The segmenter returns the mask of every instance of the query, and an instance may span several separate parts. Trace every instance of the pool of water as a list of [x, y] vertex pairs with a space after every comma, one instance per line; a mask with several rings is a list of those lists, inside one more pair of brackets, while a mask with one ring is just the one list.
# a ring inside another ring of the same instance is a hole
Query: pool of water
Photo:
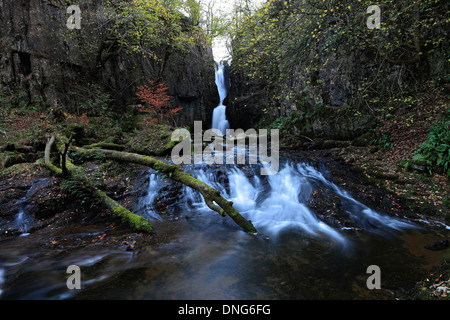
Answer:
[[[158, 222], [161, 230], [164, 224], [175, 226], [177, 235], [160, 244], [145, 247], [137, 252], [99, 247], [55, 249], [39, 247], [33, 248], [33, 243], [39, 243], [38, 234], [2, 241], [0, 248], [0, 297], [4, 299], [225, 299], [388, 299], [401, 295], [417, 281], [419, 274], [449, 258], [446, 251], [431, 251], [423, 248], [427, 244], [448, 235], [446, 229], [437, 231], [417, 229], [385, 236], [349, 231], [345, 235], [349, 240], [346, 245], [326, 238], [312, 238], [295, 230], [286, 230], [274, 238], [267, 239], [247, 234], [236, 228], [227, 220], [219, 221], [216, 216], [199, 213], [188, 219]], [[79, 266], [81, 271], [81, 290], [68, 290], [66, 283], [68, 276], [65, 269], [72, 264]], [[379, 265], [381, 273], [381, 290], [369, 290], [366, 283], [369, 276], [366, 269], [371, 265]]]

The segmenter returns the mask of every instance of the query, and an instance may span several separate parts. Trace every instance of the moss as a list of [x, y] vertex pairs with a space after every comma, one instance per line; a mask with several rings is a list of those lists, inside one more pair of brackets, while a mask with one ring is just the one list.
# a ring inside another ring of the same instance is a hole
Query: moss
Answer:
[[131, 212], [125, 208], [120, 206], [118, 206], [111, 208], [111, 209], [115, 215], [121, 217], [123, 221], [129, 223], [131, 227], [137, 231], [141, 231], [149, 233], [154, 233], [155, 231], [151, 224], [146, 219]]
[[7, 168], [1, 168], [0, 166], [0, 178], [3, 177], [9, 178], [22, 175], [33, 175], [39, 171], [41, 166], [40, 164], [36, 162], [37, 163], [21, 163], [13, 165]]
[[32, 158], [32, 155], [15, 151], [5, 151], [0, 154], [0, 166], [5, 167], [9, 167], [16, 164], [21, 163], [29, 162]]
[[178, 143], [176, 141], [172, 141], [172, 140], [168, 142], [166, 146], [166, 149], [170, 150], [174, 148], [173, 147]]
[[123, 150], [124, 148], [124, 146], [118, 144], [107, 142], [101, 142], [97, 143], [94, 143], [83, 147], [86, 149], [98, 148], [116, 150]]
[[51, 170], [55, 175], [61, 175], [63, 174], [62, 169], [59, 168], [54, 165], [50, 162], [47, 162], [46, 164], [47, 168]]
[[365, 147], [369, 146], [371, 141], [374, 139], [374, 135], [373, 130], [370, 130], [368, 131], [357, 138], [352, 142], [352, 145], [358, 147]]
[[103, 191], [97, 190], [97, 194], [99, 195], [103, 202], [113, 213], [115, 215], [121, 218], [123, 222], [129, 223], [131, 227], [137, 231], [140, 231], [150, 233], [154, 233], [155, 231], [152, 225], [148, 221], [148, 220], [144, 218], [133, 213], [127, 209], [121, 206], [115, 201], [107, 196]]
[[[168, 175], [171, 179], [182, 183], [199, 191], [203, 196], [207, 204], [213, 201], [217, 203], [236, 223], [246, 231], [252, 233], [257, 233], [257, 231], [251, 223], [243, 218], [232, 206], [232, 203], [221, 197], [218, 191], [181, 170], [179, 166], [168, 164], [148, 156], [139, 155], [139, 154], [107, 150], [97, 150], [105, 154], [108, 159], [120, 161], [130, 162], [143, 165], [148, 166], [158, 171]], [[117, 213], [131, 221], [132, 224], [143, 230], [152, 230], [152, 228], [144, 222], [141, 218], [137, 218], [134, 214], [129, 216], [129, 213], [122, 210]], [[115, 208], [118, 204], [114, 205], [115, 201], [107, 197], [103, 194], [103, 202], [110, 208]], [[83, 153], [90, 153], [91, 150], [79, 150]], [[221, 214], [223, 213], [219, 208], [218, 210], [212, 209]]]
[[398, 175], [396, 174], [391, 173], [387, 173], [377, 170], [373, 170], [375, 171], [370, 171], [368, 172], [369, 174], [377, 179], [384, 180], [388, 180], [397, 181], [398, 179]]
[[141, 154], [150, 155], [156, 155], [160, 156], [169, 154], [169, 153], [176, 143], [177, 142], [171, 141], [171, 134], [175, 128], [163, 125], [154, 125], [143, 130], [137, 135], [131, 138], [127, 143], [131, 148], [131, 151]]
[[449, 210], [450, 208], [450, 197], [444, 197], [442, 200], [443, 205], [446, 206]]

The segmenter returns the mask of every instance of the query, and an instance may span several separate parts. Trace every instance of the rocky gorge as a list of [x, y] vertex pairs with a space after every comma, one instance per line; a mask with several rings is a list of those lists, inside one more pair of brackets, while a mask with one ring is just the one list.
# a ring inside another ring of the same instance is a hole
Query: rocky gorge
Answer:
[[119, 108], [140, 104], [135, 94], [139, 86], [154, 78], [163, 70], [163, 77], [168, 85], [173, 104], [184, 109], [178, 120], [180, 126], [191, 125], [195, 119], [205, 121], [211, 118], [211, 108], [218, 99], [212, 70], [214, 63], [211, 49], [204, 40], [186, 50], [175, 50], [168, 55], [163, 67], [160, 63], [147, 58], [142, 54], [120, 49], [116, 40], [112, 40], [108, 28], [112, 19], [102, 14], [106, 9], [107, 3], [103, 1], [85, 2], [80, 8], [86, 22], [84, 27], [79, 30], [69, 30], [66, 25], [70, 16], [67, 12], [68, 4], [64, 1], [53, 0], [45, 1], [35, 1], [3, 1], [0, 5], [0, 44], [1, 52], [0, 89], [3, 95], [14, 96], [20, 103], [38, 105], [43, 104], [63, 112], [73, 112], [95, 114], [116, 104]]
[[[142, 11], [112, 6], [123, 15], [113, 17], [109, 1], [84, 1], [80, 6], [83, 17], [81, 30], [67, 29], [67, 2], [56, 0], [0, 1], [0, 89], [1, 93], [0, 152], [0, 299], [447, 299], [442, 287], [448, 282], [449, 193], [444, 158], [448, 140], [448, 77], [440, 75], [446, 70], [445, 40], [436, 41], [435, 50], [412, 64], [388, 63], [363, 43], [355, 50], [335, 37], [316, 39], [316, 31], [330, 19], [331, 31], [338, 28], [340, 37], [348, 31], [335, 14], [305, 28], [312, 36], [298, 37], [284, 26], [298, 26], [304, 19], [292, 20], [300, 13], [288, 3], [274, 1], [246, 20], [252, 26], [234, 38], [232, 62], [215, 62], [205, 34], [198, 31], [194, 18], [155, 1], [134, 1]], [[169, 155], [176, 141], [170, 139], [176, 127], [192, 132], [194, 121], [203, 121], [203, 129], [210, 128], [217, 106], [231, 128], [280, 129], [280, 171], [274, 176], [260, 176], [257, 164], [209, 164], [173, 166]], [[172, 122], [171, 113], [159, 115], [159, 123], [144, 120], [148, 110], [138, 102], [136, 92], [151, 79], [166, 83], [172, 108], [182, 108]], [[245, 232], [211, 198], [219, 196], [259, 232]], [[67, 291], [67, 265], [81, 265], [83, 291]], [[368, 266], [376, 264], [382, 269], [382, 290], [370, 290], [366, 284]], [[143, 232], [120, 212], [129, 212], [152, 225], [157, 232]], [[163, 32], [127, 34], [136, 25], [145, 29], [155, 19]], [[266, 21], [268, 40], [252, 33], [260, 31], [252, 24]], [[337, 44], [339, 51], [315, 56], [316, 50]], [[304, 53], [313, 60], [308, 64], [290, 52]], [[255, 67], [254, 54], [271, 57]], [[277, 42], [270, 38], [270, 31], [282, 26]], [[427, 33], [440, 35], [443, 29], [440, 23]], [[219, 69], [223, 77], [220, 88], [214, 81]], [[270, 53], [261, 43], [269, 44]]]

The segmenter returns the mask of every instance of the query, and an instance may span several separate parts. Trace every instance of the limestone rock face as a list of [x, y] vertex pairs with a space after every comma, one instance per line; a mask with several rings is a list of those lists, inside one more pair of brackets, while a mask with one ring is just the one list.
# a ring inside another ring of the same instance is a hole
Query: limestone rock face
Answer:
[[[67, 11], [68, 5], [66, 1], [54, 0], [2, 0], [0, 4], [0, 93], [7, 96], [15, 92], [27, 96], [30, 102], [44, 102], [51, 106], [59, 105], [66, 111], [77, 111], [80, 105], [92, 103], [98, 95], [107, 93], [120, 105], [129, 105], [138, 103], [136, 96], [137, 87], [156, 75], [155, 62], [139, 53], [131, 53], [121, 50], [107, 59], [103, 66], [97, 70], [98, 56], [93, 52], [82, 51], [91, 46], [99, 46], [100, 36], [95, 34], [87, 38], [81, 38], [78, 30], [68, 30], [66, 23], [70, 15]], [[218, 97], [214, 82], [214, 64], [211, 47], [198, 45], [185, 52], [173, 52], [169, 57], [163, 76], [169, 88], [169, 94], [174, 95], [173, 104], [183, 109], [178, 120], [179, 125], [191, 125], [194, 120], [209, 121]], [[87, 1], [83, 6], [81, 14], [89, 12], [90, 23], [101, 25], [107, 21], [102, 0]]]
[[[262, 120], [262, 125], [267, 125], [278, 118], [293, 115], [304, 118], [294, 130], [300, 134], [313, 138], [340, 140], [353, 139], [374, 126], [373, 119], [369, 116], [373, 111], [362, 98], [362, 93], [368, 96], [371, 84], [378, 80], [377, 94], [382, 96], [401, 87], [405, 87], [413, 77], [419, 82], [423, 82], [445, 72], [449, 64], [445, 64], [444, 47], [435, 50], [433, 54], [426, 57], [426, 62], [419, 64], [404, 65], [384, 62], [380, 65], [374, 62], [374, 53], [369, 50], [349, 49], [342, 45], [334, 51], [317, 56], [316, 65], [309, 65], [301, 59], [285, 61], [291, 57], [280, 58], [278, 68], [282, 76], [277, 77], [275, 70], [266, 78], [258, 73], [258, 79], [250, 77], [251, 73], [242, 66], [246, 65], [246, 57], [239, 57], [239, 63], [231, 64], [231, 86], [227, 108], [228, 119], [232, 128], [242, 128], [247, 129]], [[382, 68], [383, 74], [381, 80], [373, 77]], [[235, 41], [236, 51], [240, 48], [239, 41]], [[284, 61], [290, 67], [283, 66]]]

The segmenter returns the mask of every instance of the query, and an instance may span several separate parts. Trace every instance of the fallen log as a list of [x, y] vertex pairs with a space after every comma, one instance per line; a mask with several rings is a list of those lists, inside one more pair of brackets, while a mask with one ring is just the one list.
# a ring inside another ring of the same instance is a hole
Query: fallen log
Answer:
[[225, 217], [227, 215], [239, 226], [245, 231], [250, 233], [257, 234], [257, 230], [250, 221], [245, 219], [233, 206], [232, 202], [227, 200], [221, 196], [219, 191], [215, 189], [185, 172], [179, 166], [169, 164], [151, 157], [133, 153], [102, 149], [86, 149], [77, 147], [73, 147], [77, 152], [83, 155], [90, 156], [97, 154], [102, 154], [107, 158], [115, 161], [128, 162], [139, 164], [150, 167], [159, 172], [163, 173], [171, 179], [184, 184], [200, 192], [209, 208], [214, 211]]
[[[121, 218], [125, 222], [129, 223], [131, 227], [137, 231], [140, 231], [148, 233], [154, 233], [155, 231], [153, 227], [147, 219], [135, 214], [122, 206], [99, 189], [94, 187], [89, 181], [87, 177], [79, 174], [75, 175], [73, 173], [76, 169], [80, 173], [79, 167], [75, 166], [66, 155], [67, 150], [63, 151], [63, 157], [66, 157], [64, 165], [65, 169], [64, 170], [56, 166], [51, 162], [50, 157], [52, 145], [55, 141], [55, 137], [53, 134], [48, 141], [45, 148], [44, 161], [46, 167], [52, 171], [56, 175], [67, 175], [78, 180], [92, 189], [95, 195], [105, 207], [111, 210], [113, 214]], [[57, 144], [58, 150], [62, 151], [63, 146]]]
[[95, 148], [115, 150], [122, 151], [125, 149], [125, 146], [113, 143], [101, 142], [97, 142], [99, 143], [95, 143], [88, 145], [83, 146], [84, 149], [97, 149]]

